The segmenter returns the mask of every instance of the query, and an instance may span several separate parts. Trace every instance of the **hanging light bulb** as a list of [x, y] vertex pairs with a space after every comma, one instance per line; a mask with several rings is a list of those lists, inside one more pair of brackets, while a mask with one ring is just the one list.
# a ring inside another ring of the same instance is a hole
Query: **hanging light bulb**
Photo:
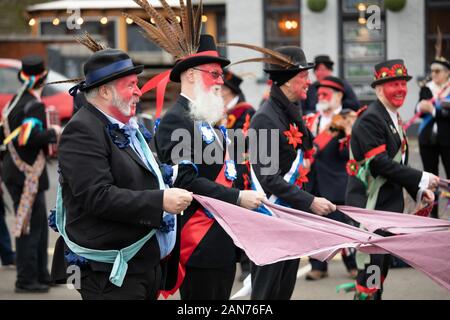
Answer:
[[54, 18], [52, 22], [53, 25], [56, 26], [60, 24], [60, 22], [59, 18]]
[[202, 15], [202, 22], [205, 23], [208, 21], [208, 17], [206, 15]]
[[36, 19], [35, 18], [31, 18], [28, 23], [30, 27], [31, 26], [34, 26], [36, 23]]
[[78, 25], [82, 25], [84, 23], [84, 19], [81, 17], [79, 17], [76, 21], [76, 22]]
[[133, 22], [133, 20], [132, 19], [127, 17], [126, 19], [126, 23], [128, 24], [132, 24]]
[[104, 25], [108, 23], [108, 18], [105, 16], [100, 19], [100, 23]]

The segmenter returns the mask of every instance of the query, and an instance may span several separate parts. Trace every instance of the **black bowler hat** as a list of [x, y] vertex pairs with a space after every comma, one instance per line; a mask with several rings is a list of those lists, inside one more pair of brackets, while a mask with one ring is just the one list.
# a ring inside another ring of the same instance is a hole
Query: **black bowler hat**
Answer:
[[215, 42], [213, 36], [206, 34], [202, 34], [200, 37], [199, 47], [196, 54], [183, 58], [177, 61], [170, 74], [170, 80], [174, 82], [180, 82], [180, 74], [189, 69], [200, 65], [212, 63], [219, 63], [222, 67], [227, 66], [231, 62], [227, 59], [219, 56]]
[[276, 52], [280, 53], [285, 56], [291, 60], [293, 64], [287, 68], [281, 65], [277, 64], [269, 64], [268, 68], [264, 69], [265, 72], [269, 73], [269, 77], [277, 86], [281, 86], [299, 73], [303, 71], [308, 70], [314, 68], [315, 64], [307, 62], [306, 57], [303, 51], [300, 47], [294, 46], [285, 46], [274, 49]]
[[123, 77], [133, 74], [138, 74], [142, 72], [144, 67], [143, 65], [134, 65], [128, 54], [118, 49], [106, 49], [95, 52], [88, 60], [84, 66], [85, 81], [79, 84], [79, 91], [86, 91]]
[[230, 71], [226, 70], [224, 72], [224, 85], [228, 87], [230, 89], [237, 95], [241, 94], [242, 92], [240, 88], [240, 85], [243, 81], [244, 80]]
[[316, 65], [315, 68], [317, 68], [320, 64], [324, 64], [328, 69], [332, 70], [333, 68], [334, 63], [330, 58], [328, 55], [320, 55], [315, 57], [315, 61], [314, 61]]
[[412, 79], [412, 77], [408, 75], [408, 73], [403, 60], [399, 59], [391, 60], [385, 61], [380, 63], [375, 66], [374, 79], [371, 85], [373, 89], [378, 85], [391, 81], [404, 80], [408, 81]]
[[343, 84], [342, 80], [336, 77], [331, 76], [327, 76], [329, 77], [325, 77], [322, 81], [319, 82], [318, 88], [323, 87], [325, 87], [333, 89], [340, 92], [345, 93], [344, 82]]

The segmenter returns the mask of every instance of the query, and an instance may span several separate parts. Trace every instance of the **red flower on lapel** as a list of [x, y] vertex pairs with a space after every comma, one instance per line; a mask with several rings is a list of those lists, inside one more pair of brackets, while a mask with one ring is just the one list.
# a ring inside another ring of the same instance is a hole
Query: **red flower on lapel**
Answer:
[[346, 165], [346, 170], [348, 174], [348, 175], [352, 176], [356, 176], [358, 173], [359, 169], [359, 165], [357, 161], [353, 159], [351, 160], [349, 160]]
[[401, 147], [402, 151], [402, 154], [405, 154], [407, 151], [407, 143], [406, 139], [403, 139]]
[[303, 183], [307, 183], [309, 180], [307, 176], [310, 171], [311, 170], [304, 168], [301, 164], [298, 169], [298, 176], [295, 182], [296, 185], [301, 187]]
[[297, 149], [297, 146], [303, 143], [301, 138], [303, 135], [303, 133], [299, 132], [298, 127], [294, 124], [290, 124], [290, 129], [285, 131], [284, 132], [283, 134], [287, 137], [288, 141], [288, 145], [289, 144], [293, 145], [294, 149]]

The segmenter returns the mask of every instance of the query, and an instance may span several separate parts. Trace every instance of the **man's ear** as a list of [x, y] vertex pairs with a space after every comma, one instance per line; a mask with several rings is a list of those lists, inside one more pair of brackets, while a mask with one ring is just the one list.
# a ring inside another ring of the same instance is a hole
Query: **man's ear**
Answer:
[[99, 97], [103, 100], [109, 100], [110, 98], [111, 92], [108, 87], [109, 86], [103, 85], [101, 86], [100, 86], [98, 90], [99, 94]]

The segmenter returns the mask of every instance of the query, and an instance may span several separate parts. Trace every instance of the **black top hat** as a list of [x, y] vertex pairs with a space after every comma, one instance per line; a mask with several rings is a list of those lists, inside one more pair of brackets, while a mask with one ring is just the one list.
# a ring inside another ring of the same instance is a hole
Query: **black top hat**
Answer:
[[138, 74], [142, 72], [144, 67], [143, 65], [134, 65], [127, 53], [117, 49], [106, 49], [95, 52], [88, 60], [84, 66], [85, 81], [79, 84], [80, 91], [86, 91], [125, 76], [133, 74]]
[[25, 74], [30, 76], [34, 75], [38, 75], [42, 73], [46, 70], [44, 61], [42, 57], [37, 55], [29, 55], [21, 59], [22, 67], [21, 72], [25, 73]]
[[317, 68], [320, 64], [324, 64], [328, 69], [332, 70], [333, 68], [334, 63], [328, 55], [320, 55], [315, 57], [315, 61], [314, 61], [316, 65], [315, 68]]
[[391, 60], [385, 61], [375, 65], [374, 80], [371, 85], [373, 89], [378, 85], [386, 82], [400, 80], [404, 80], [408, 81], [412, 79], [412, 77], [408, 75], [408, 73], [403, 60], [399, 59]]
[[333, 89], [340, 92], [345, 93], [345, 89], [344, 84], [341, 79], [331, 76], [329, 76], [320, 81], [318, 87], [325, 87]]
[[281, 86], [302, 71], [308, 70], [314, 68], [315, 64], [307, 62], [306, 57], [303, 50], [299, 47], [295, 46], [285, 46], [274, 49], [275, 51], [280, 53], [290, 58], [295, 65], [295, 67], [290, 67], [287, 69], [281, 65], [275, 64], [269, 64], [268, 68], [264, 69], [265, 72], [269, 73], [269, 77], [277, 86]]
[[186, 57], [177, 61], [170, 74], [170, 80], [174, 82], [181, 82], [180, 77], [181, 73], [182, 73], [190, 68], [200, 65], [212, 63], [219, 63], [222, 67], [227, 66], [231, 62], [227, 59], [219, 56], [213, 36], [206, 34], [202, 34], [200, 37], [199, 47], [196, 54]]
[[243, 81], [244, 80], [230, 71], [227, 70], [223, 72], [225, 76], [224, 79], [224, 85], [231, 89], [236, 95], [238, 95], [242, 93], [241, 88], [240, 90], [240, 85]]
[[434, 59], [431, 64], [436, 64], [434, 63], [440, 64], [444, 66], [448, 69], [450, 69], [450, 62], [446, 59], [443, 57], [438, 57]]

